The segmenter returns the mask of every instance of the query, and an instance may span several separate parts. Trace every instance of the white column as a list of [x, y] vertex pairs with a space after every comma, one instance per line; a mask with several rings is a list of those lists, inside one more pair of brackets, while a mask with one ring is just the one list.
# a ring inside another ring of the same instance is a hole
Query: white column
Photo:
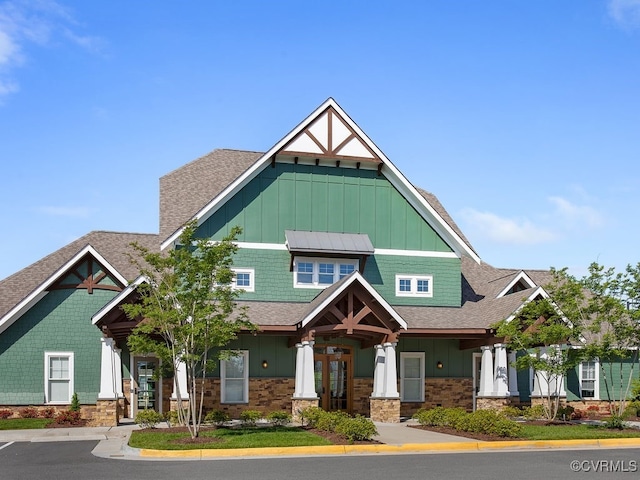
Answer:
[[100, 391], [98, 395], [98, 399], [118, 399], [118, 393], [116, 387], [114, 340], [115, 339], [103, 337], [100, 339], [101, 343], [101, 350]]
[[313, 349], [314, 341], [302, 341], [303, 357], [303, 372], [301, 385], [302, 389], [300, 397], [309, 399], [318, 398], [315, 389], [314, 366], [314, 351]]
[[396, 355], [396, 343], [385, 343], [384, 346], [385, 355], [384, 372], [384, 382], [383, 397], [388, 398], [394, 398], [399, 397], [399, 394], [397, 386], [398, 379], [397, 378]]
[[509, 352], [508, 357], [509, 367], [508, 365], [509, 388], [509, 396], [519, 396], [517, 370], [515, 366], [516, 358], [516, 352]]
[[121, 354], [122, 350], [118, 348], [114, 348], [114, 359], [115, 381], [115, 392], [120, 399], [124, 397], [123, 389], [122, 374], [122, 361]]
[[385, 356], [384, 349], [383, 345], [375, 345], [374, 383], [373, 388], [372, 397], [377, 398], [384, 396], [385, 366]]
[[506, 344], [494, 344], [495, 352], [495, 362], [493, 386], [493, 396], [502, 397], [508, 396], [508, 371], [506, 347]]
[[180, 360], [174, 372], [174, 379], [173, 390], [171, 400], [178, 400], [178, 388], [179, 386], [180, 398], [182, 400], [188, 400], [189, 396], [187, 382], [187, 377], [186, 364]]
[[492, 346], [482, 346], [481, 349], [482, 350], [481, 365], [480, 386], [478, 396], [482, 397], [487, 396], [491, 396], [493, 389], [493, 367]]
[[295, 376], [295, 388], [294, 392], [293, 397], [296, 398], [302, 397], [302, 385], [304, 358], [304, 354], [302, 342], [295, 345], [296, 349], [296, 353]]

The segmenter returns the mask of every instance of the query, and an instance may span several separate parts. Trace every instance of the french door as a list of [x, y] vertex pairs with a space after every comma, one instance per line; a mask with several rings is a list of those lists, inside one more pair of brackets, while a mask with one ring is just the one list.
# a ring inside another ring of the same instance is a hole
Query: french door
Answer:
[[314, 348], [315, 378], [315, 388], [320, 400], [319, 407], [328, 411], [343, 411], [352, 412], [353, 380], [353, 374], [352, 351], [350, 347], [318, 345]]

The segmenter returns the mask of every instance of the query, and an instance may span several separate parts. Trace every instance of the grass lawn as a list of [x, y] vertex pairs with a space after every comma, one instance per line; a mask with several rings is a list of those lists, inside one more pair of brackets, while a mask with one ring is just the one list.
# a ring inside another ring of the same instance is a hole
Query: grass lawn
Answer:
[[640, 429], [626, 429], [622, 430], [612, 429], [608, 429], [604, 427], [584, 424], [568, 425], [538, 425], [522, 424], [522, 438], [529, 440], [558, 440], [581, 439], [594, 439], [621, 438], [640, 437]]
[[[191, 437], [188, 432], [169, 432], [162, 429], [147, 429], [132, 432], [129, 443], [130, 447], [167, 450], [215, 449], [306, 446], [329, 445], [332, 443], [326, 439], [297, 427], [260, 427], [258, 428], [240, 428], [236, 429], [224, 428], [201, 430], [198, 443], [179, 443]], [[212, 442], [206, 442], [205, 438], [210, 438]]]
[[10, 419], [0, 419], [0, 430], [12, 430], [35, 429], [39, 429], [46, 428], [52, 421], [51, 419], [35, 418], [14, 418]]

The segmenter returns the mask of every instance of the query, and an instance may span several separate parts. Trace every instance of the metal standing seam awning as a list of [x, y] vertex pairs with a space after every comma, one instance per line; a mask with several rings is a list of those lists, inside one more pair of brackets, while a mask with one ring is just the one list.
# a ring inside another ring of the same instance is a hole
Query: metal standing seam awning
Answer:
[[364, 271], [364, 267], [368, 256], [374, 253], [374, 247], [367, 234], [304, 231], [290, 230], [285, 230], [286, 245], [291, 254], [290, 271], [293, 271], [293, 259], [296, 254], [319, 256], [348, 257], [352, 258], [356, 257], [360, 259], [360, 272]]

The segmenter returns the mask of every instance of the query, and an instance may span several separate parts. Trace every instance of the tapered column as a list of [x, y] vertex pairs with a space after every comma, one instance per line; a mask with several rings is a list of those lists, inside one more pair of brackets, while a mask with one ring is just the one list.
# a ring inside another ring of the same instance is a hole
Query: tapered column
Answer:
[[384, 346], [385, 359], [384, 366], [384, 383], [383, 396], [387, 398], [399, 397], [399, 394], [397, 386], [398, 379], [397, 378], [396, 355], [396, 343], [385, 343]]
[[116, 370], [120, 368], [121, 370], [121, 364], [117, 366], [116, 354], [114, 350], [115, 346], [115, 341], [111, 338], [103, 337], [100, 339], [101, 343], [101, 358], [100, 381], [100, 390], [98, 395], [98, 399], [118, 399], [118, 390], [116, 386]]
[[295, 398], [302, 397], [302, 382], [304, 367], [303, 369], [304, 361], [304, 352], [302, 343], [298, 343], [295, 345], [296, 349], [296, 353], [295, 376], [295, 388], [293, 396]]
[[179, 361], [175, 369], [174, 376], [174, 382], [172, 395], [170, 400], [178, 400], [178, 390], [180, 394], [180, 400], [188, 400], [189, 398], [187, 379], [187, 374], [186, 365], [183, 361]]
[[508, 396], [508, 371], [506, 345], [502, 344], [494, 344], [495, 352], [495, 362], [493, 386], [493, 396], [500, 397], [504, 397]]
[[481, 349], [482, 350], [481, 365], [480, 384], [478, 396], [491, 396], [493, 389], [493, 378], [494, 372], [493, 365], [492, 346], [482, 346]]
[[509, 352], [508, 357], [509, 367], [508, 365], [509, 387], [509, 396], [519, 396], [517, 370], [515, 365], [516, 359], [516, 352]]
[[377, 398], [384, 396], [385, 376], [385, 354], [383, 345], [375, 345], [374, 381], [373, 388], [372, 397]]
[[317, 394], [315, 390], [314, 363], [314, 351], [313, 349], [314, 341], [302, 341], [303, 357], [303, 368], [301, 388], [302, 388], [301, 395], [302, 398], [317, 398]]

